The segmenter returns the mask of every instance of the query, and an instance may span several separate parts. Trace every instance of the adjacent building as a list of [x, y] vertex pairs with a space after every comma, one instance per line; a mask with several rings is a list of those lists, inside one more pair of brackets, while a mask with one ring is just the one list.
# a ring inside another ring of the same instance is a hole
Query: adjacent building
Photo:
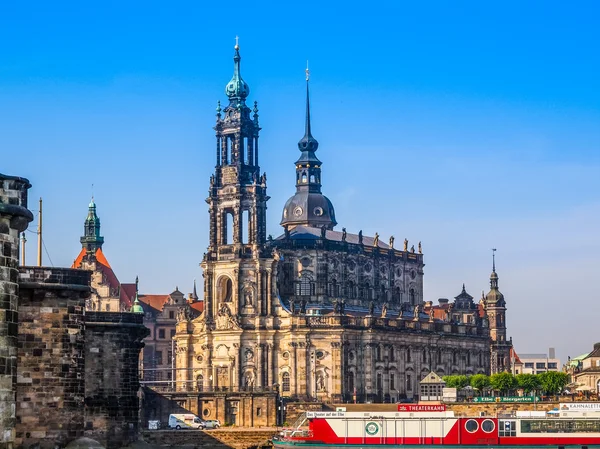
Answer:
[[558, 358], [555, 357], [555, 348], [550, 348], [548, 353], [534, 353], [528, 354], [524, 353], [519, 356], [521, 363], [523, 364], [522, 369], [522, 373], [527, 374], [540, 374], [547, 371], [559, 371], [563, 368]]
[[92, 271], [91, 283], [92, 295], [86, 302], [86, 311], [119, 312], [128, 312], [133, 304], [135, 289], [135, 284], [122, 284], [118, 279], [106, 257], [102, 249], [104, 238], [100, 233], [101, 224], [97, 213], [96, 206], [93, 197], [88, 207], [88, 214], [84, 223], [84, 234], [81, 238], [82, 249], [70, 268], [88, 270]]
[[594, 346], [593, 351], [582, 359], [578, 369], [575, 370], [573, 374], [573, 381], [577, 384], [576, 391], [581, 392], [587, 392], [599, 394], [600, 392], [600, 343], [596, 343]]

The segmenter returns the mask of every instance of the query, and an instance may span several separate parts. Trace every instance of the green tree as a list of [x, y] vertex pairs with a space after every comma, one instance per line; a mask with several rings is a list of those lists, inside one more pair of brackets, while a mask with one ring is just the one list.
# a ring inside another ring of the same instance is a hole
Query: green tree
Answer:
[[448, 376], [444, 376], [443, 379], [446, 383], [446, 387], [453, 388], [462, 389], [469, 385], [469, 380], [466, 375], [450, 375]]
[[490, 386], [490, 377], [484, 374], [475, 374], [477, 375], [473, 375], [470, 379], [470, 383], [471, 387], [472, 387], [479, 392], [479, 395], [487, 388]]
[[546, 394], [551, 395], [558, 394], [562, 392], [569, 381], [568, 374], [563, 372], [548, 371], [538, 375], [540, 386], [541, 388]]
[[500, 372], [502, 373], [497, 373], [490, 376], [490, 384], [493, 389], [499, 391], [503, 395], [507, 394], [518, 386], [517, 381], [514, 376], [510, 373], [506, 372]]
[[516, 376], [517, 383], [519, 388], [523, 390], [525, 394], [529, 394], [530, 392], [534, 392], [540, 389], [540, 380], [538, 375], [521, 373]]

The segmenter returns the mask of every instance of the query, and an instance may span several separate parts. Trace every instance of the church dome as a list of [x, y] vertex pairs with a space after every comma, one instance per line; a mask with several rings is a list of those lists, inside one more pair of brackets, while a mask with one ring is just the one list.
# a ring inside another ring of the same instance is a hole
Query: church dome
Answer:
[[286, 202], [283, 211], [281, 225], [285, 227], [292, 227], [298, 225], [303, 225], [322, 228], [324, 226], [328, 229], [333, 229], [336, 224], [334, 207], [331, 201], [323, 194], [305, 191], [299, 191]]

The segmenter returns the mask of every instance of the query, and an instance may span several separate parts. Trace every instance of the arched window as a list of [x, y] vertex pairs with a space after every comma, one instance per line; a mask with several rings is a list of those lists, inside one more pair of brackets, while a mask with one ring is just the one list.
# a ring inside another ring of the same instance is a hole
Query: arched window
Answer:
[[203, 375], [201, 374], [199, 374], [196, 379], [196, 387], [198, 392], [202, 392], [203, 390]]
[[382, 284], [381, 287], [381, 297], [380, 295], [381, 300], [386, 301], [387, 301], [387, 298], [385, 285]]
[[458, 353], [456, 352], [457, 351], [453, 352], [453, 364], [457, 364], [458, 357]]
[[423, 349], [422, 358], [423, 362], [426, 363], [427, 361], [427, 353], [426, 349]]
[[307, 183], [307, 176], [305, 172], [303, 172], [302, 175], [302, 183]]
[[297, 284], [296, 295], [303, 296], [310, 296], [312, 293], [313, 287], [311, 281], [311, 280], [308, 276], [304, 275], [300, 278], [300, 280]]
[[415, 303], [415, 290], [411, 288], [409, 293], [410, 299], [410, 303], [414, 305]]
[[395, 361], [395, 352], [394, 347], [390, 347], [389, 351], [389, 355], [390, 361]]
[[407, 362], [411, 362], [411, 352], [410, 348], [407, 348], [406, 353], [406, 360]]
[[441, 350], [438, 350], [437, 355], [437, 363], [440, 364], [442, 363], [442, 354]]
[[379, 344], [376, 349], [376, 357], [377, 361], [381, 361], [382, 360], [381, 347]]
[[233, 293], [233, 287], [231, 279], [227, 276], [223, 276], [219, 281], [218, 288], [218, 297], [221, 302], [231, 302]]
[[383, 390], [383, 384], [382, 373], [378, 372], [377, 374], [376, 381], [376, 387], [379, 392]]
[[367, 281], [364, 286], [365, 293], [365, 297], [367, 300], [371, 300], [372, 299], [371, 292], [370, 284]]
[[310, 176], [310, 181], [311, 183], [315, 183], [315, 175], [313, 174], [311, 175]]
[[282, 391], [285, 392], [290, 392], [290, 375], [288, 372], [284, 372], [282, 375]]

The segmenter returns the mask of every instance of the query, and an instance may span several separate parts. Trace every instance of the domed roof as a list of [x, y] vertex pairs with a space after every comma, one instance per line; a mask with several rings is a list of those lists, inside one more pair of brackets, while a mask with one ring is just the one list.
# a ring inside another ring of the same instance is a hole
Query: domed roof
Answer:
[[285, 227], [300, 225], [305, 225], [320, 228], [324, 226], [328, 229], [332, 229], [336, 224], [334, 207], [330, 200], [323, 194], [305, 191], [299, 191], [287, 201], [284, 207], [282, 216], [281, 225]]

